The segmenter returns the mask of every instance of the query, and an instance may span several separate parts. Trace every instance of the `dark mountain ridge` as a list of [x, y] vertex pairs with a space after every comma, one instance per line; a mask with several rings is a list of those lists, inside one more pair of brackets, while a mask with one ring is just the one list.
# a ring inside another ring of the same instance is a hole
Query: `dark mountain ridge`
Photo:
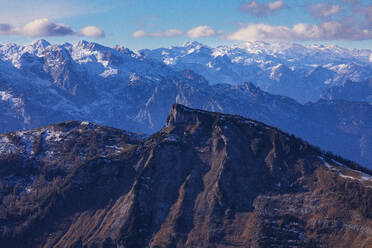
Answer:
[[287, 247], [370, 247], [372, 243], [372, 172], [353, 163], [323, 152], [303, 141], [265, 124], [238, 116], [214, 113], [188, 108], [179, 104], [173, 104], [166, 125], [158, 132], [146, 139], [134, 134], [85, 122], [67, 122], [34, 130], [0, 135], [0, 180], [1, 184], [0, 233], [0, 245], [6, 247], [248, 247], [282, 246]]

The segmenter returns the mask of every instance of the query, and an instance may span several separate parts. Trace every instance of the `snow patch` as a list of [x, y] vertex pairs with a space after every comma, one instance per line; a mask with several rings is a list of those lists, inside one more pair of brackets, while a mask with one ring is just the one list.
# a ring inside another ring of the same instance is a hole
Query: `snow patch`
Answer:
[[17, 97], [16, 97], [9, 92], [5, 91], [0, 91], [0, 96], [2, 101], [8, 101], [12, 103], [13, 105], [13, 107], [21, 107], [22, 105], [22, 99]]
[[60, 131], [48, 130], [47, 130], [44, 135], [45, 141], [50, 142], [58, 142], [62, 141], [64, 134], [64, 133]]
[[118, 75], [118, 69], [115, 69], [109, 68], [100, 74], [99, 75], [105, 78], [106, 78], [113, 75]]
[[353, 172], [357, 174], [358, 176], [359, 177], [354, 176], [346, 175], [341, 172], [341, 169], [337, 169], [336, 167], [329, 164], [323, 157], [319, 156], [318, 157], [328, 169], [334, 172], [338, 172], [338, 175], [343, 178], [361, 181], [372, 181], [372, 176], [369, 175], [361, 171], [356, 170], [352, 169], [341, 163], [333, 159], [331, 159], [332, 163], [336, 164], [338, 166], [342, 167], [342, 169], [344, 169], [349, 172]]
[[9, 154], [14, 152], [17, 151], [17, 147], [10, 141], [8, 137], [4, 136], [0, 136], [0, 154]]

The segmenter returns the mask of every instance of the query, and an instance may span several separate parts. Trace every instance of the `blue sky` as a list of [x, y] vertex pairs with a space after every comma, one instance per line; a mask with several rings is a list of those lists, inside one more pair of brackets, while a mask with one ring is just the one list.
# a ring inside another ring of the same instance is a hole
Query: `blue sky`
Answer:
[[213, 46], [221, 44], [231, 44], [254, 40], [296, 42], [308, 44], [315, 43], [329, 43], [351, 48], [372, 48], [372, 2], [368, 0], [361, 1], [353, 0], [306, 1], [286, 0], [249, 1], [235, 0], [128, 0], [56, 0], [52, 1], [38, 0], [0, 0], [2, 8], [0, 12], [0, 43], [26, 43], [39, 38], [44, 38], [53, 43], [75, 42], [82, 39], [98, 42], [105, 45], [112, 46], [118, 44], [133, 49], [165, 47], [195, 40]]

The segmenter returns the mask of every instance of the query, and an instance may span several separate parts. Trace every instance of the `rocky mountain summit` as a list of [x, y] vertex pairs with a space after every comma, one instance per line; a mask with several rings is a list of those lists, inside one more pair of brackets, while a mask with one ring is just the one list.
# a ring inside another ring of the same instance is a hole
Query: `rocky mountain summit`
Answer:
[[322, 151], [295, 137], [263, 123], [237, 116], [192, 109], [179, 104], [173, 104], [166, 125], [158, 132], [148, 137], [80, 121], [65, 122], [30, 131], [15, 132], [0, 135], [0, 247], [201, 247], [370, 247], [372, 243], [372, 172], [352, 162]]

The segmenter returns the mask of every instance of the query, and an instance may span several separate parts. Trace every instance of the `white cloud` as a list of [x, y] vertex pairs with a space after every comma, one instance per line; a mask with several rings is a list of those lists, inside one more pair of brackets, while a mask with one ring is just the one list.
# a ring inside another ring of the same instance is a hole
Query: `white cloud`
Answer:
[[286, 6], [282, 0], [266, 3], [260, 3], [254, 0], [251, 1], [247, 3], [242, 3], [239, 7], [239, 9], [243, 12], [247, 12], [256, 17], [265, 17], [274, 12], [278, 11], [282, 9]]
[[282, 26], [276, 26], [265, 24], [259, 24], [251, 23], [226, 37], [230, 40], [244, 41], [265, 40], [279, 41], [284, 40], [310, 41], [317, 40], [365, 40], [372, 39], [372, 31], [366, 29], [348, 26], [336, 21], [328, 21], [330, 22], [325, 22], [319, 25], [312, 25], [301, 23], [296, 24], [292, 27]]
[[132, 35], [132, 37], [137, 38], [147, 37], [146, 36], [147, 33], [143, 30], [139, 30], [135, 31]]
[[187, 32], [187, 36], [191, 38], [195, 38], [206, 37], [216, 36], [222, 34], [222, 31], [217, 31], [212, 28], [208, 26], [202, 25], [204, 26], [198, 26], [191, 29]]
[[314, 16], [320, 18], [326, 18], [337, 14], [341, 12], [342, 10], [341, 6], [339, 5], [329, 5], [322, 3], [318, 3], [310, 7], [310, 13]]
[[44, 18], [42, 19], [36, 19], [28, 23], [22, 27], [15, 30], [18, 33], [28, 37], [49, 36], [59, 36], [72, 35], [75, 33], [74, 32], [70, 26], [63, 24], [59, 24], [51, 22], [49, 19]]
[[79, 32], [80, 35], [90, 37], [103, 37], [104, 35], [104, 31], [102, 29], [95, 26], [89, 26], [82, 28]]
[[94, 37], [103, 37], [104, 33], [102, 29], [94, 26], [89, 26], [85, 27], [79, 31], [75, 31], [69, 26], [65, 24], [59, 23], [55, 23], [46, 18], [42, 18], [40, 19], [36, 19], [23, 25], [24, 26], [14, 27], [8, 24], [0, 24], [0, 34], [7, 35], [7, 34], [18, 35], [29, 37], [35, 37], [56, 36], [77, 35], [81, 36]]
[[147, 32], [143, 30], [139, 30], [135, 31], [132, 35], [132, 37], [136, 38], [151, 37], [173, 37], [183, 35], [183, 31], [176, 29], [167, 29], [167, 30], [160, 32]]

